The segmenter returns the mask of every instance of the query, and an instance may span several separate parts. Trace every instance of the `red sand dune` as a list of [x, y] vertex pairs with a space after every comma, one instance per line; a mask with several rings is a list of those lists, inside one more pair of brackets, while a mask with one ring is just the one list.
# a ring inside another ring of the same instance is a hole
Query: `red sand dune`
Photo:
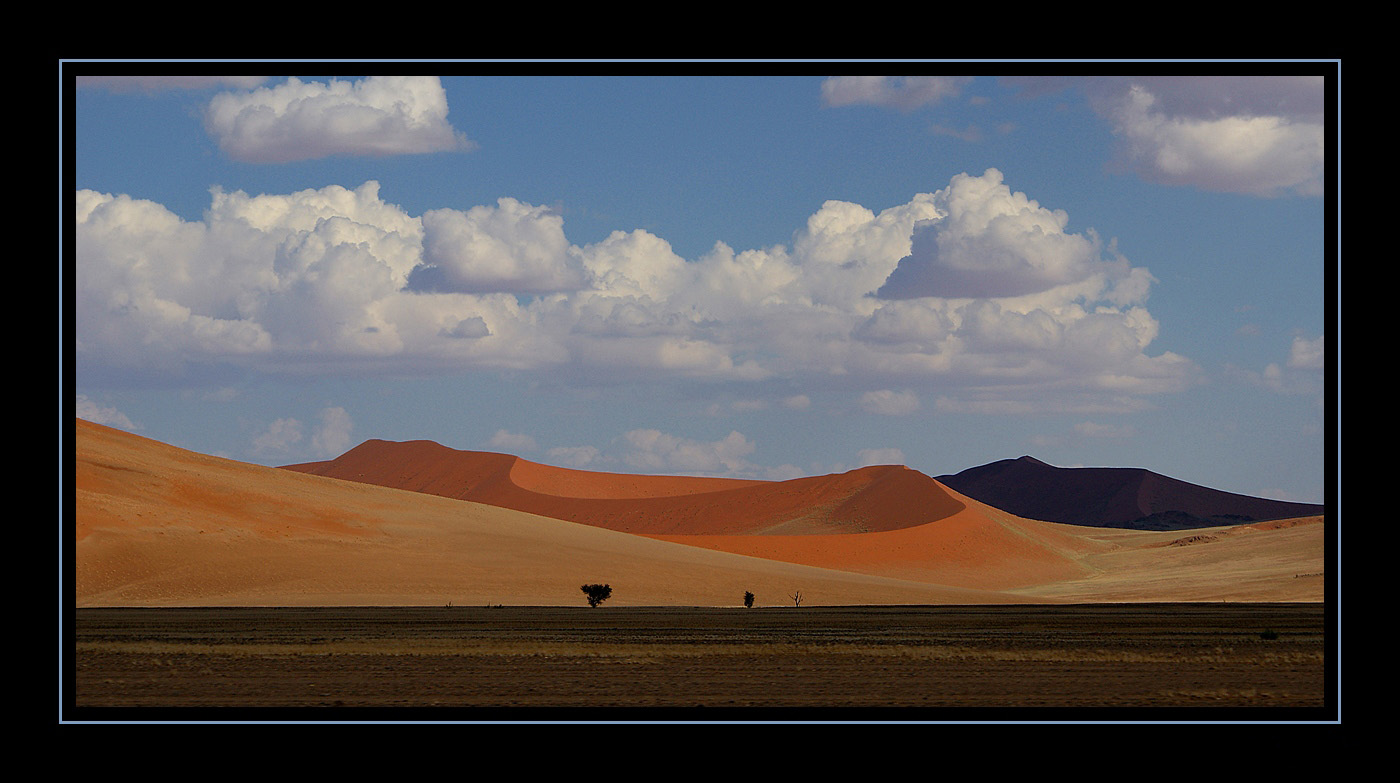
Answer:
[[503, 454], [456, 450], [427, 441], [395, 442], [371, 440], [330, 461], [286, 466], [289, 470], [483, 503], [624, 532], [651, 535], [713, 535], [845, 533], [895, 530], [930, 523], [962, 511], [964, 504], [933, 479], [903, 466], [874, 466], [844, 473], [778, 482], [715, 478], [635, 475], [582, 471], [546, 466]]

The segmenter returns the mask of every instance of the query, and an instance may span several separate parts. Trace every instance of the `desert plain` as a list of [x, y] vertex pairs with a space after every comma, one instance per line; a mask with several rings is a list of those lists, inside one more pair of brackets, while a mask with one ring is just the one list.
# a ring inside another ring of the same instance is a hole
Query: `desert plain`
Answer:
[[[786, 482], [590, 473], [540, 465], [506, 455], [463, 455], [432, 443], [379, 444], [329, 465], [263, 467], [196, 453], [77, 419], [74, 439], [72, 679], [66, 692], [81, 717], [128, 710], [307, 709], [318, 715], [387, 709], [475, 710], [471, 715], [517, 717], [537, 709], [736, 710], [741, 717], [766, 709], [888, 710], [1061, 708], [1244, 709], [1259, 717], [1279, 708], [1320, 720], [1329, 710], [1334, 657], [1329, 633], [1326, 524], [1322, 515], [1180, 531], [1106, 529], [1024, 519], [984, 504], [900, 465]], [[611, 598], [591, 609], [579, 588], [588, 582], [612, 585]]]

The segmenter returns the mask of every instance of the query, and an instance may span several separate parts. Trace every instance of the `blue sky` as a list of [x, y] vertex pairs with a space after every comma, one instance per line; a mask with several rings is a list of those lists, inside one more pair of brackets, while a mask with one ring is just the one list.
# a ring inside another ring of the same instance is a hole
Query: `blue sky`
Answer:
[[[733, 64], [344, 64], [375, 76], [181, 77], [178, 63], [158, 64], [163, 77], [106, 76], [120, 65], [78, 66], [61, 177], [75, 191], [64, 271], [67, 369], [77, 415], [188, 449], [270, 466], [330, 458], [367, 439], [431, 439], [453, 448], [510, 452], [538, 462], [596, 470], [786, 478], [899, 462], [934, 476], [1026, 453], [1056, 465], [1134, 466], [1229, 491], [1314, 503], [1324, 500], [1329, 440], [1325, 359], [1333, 339], [1326, 188], [1335, 165], [1323, 78], [1333, 63], [1278, 64], [1278, 76], [1199, 76], [1200, 64], [1147, 76], [1042, 77], [1032, 62], [1016, 77], [1000, 62], [975, 77], [966, 63], [883, 63], [884, 70], [954, 75], [842, 77], [874, 66], [836, 62], [736, 69]], [[269, 63], [226, 64], [229, 73], [269, 71]]]

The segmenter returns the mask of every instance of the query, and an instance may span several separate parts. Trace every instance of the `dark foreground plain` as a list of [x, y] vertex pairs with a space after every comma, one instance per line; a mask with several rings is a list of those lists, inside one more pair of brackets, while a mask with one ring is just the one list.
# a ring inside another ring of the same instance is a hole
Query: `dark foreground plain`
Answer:
[[1335, 672], [1328, 659], [1335, 650], [1324, 604], [1219, 604], [1045, 606], [768, 608], [511, 607], [82, 609], [75, 611], [66, 704], [72, 720], [589, 720], [1100, 720], [1333, 720]]

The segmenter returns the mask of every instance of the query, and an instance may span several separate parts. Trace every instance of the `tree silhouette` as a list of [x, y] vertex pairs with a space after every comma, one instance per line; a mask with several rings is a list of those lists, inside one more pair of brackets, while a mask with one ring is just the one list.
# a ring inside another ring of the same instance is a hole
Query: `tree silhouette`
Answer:
[[610, 585], [606, 584], [586, 584], [581, 586], [581, 590], [586, 596], [590, 607], [595, 607], [610, 597], [612, 592]]
[[747, 590], [744, 594], [744, 599], [743, 603], [746, 608], [751, 608], [754, 602], [755, 597], [753, 593]]
[[800, 589], [791, 595], [791, 597], [794, 601], [794, 606], [799, 608], [802, 601], [802, 594]]

